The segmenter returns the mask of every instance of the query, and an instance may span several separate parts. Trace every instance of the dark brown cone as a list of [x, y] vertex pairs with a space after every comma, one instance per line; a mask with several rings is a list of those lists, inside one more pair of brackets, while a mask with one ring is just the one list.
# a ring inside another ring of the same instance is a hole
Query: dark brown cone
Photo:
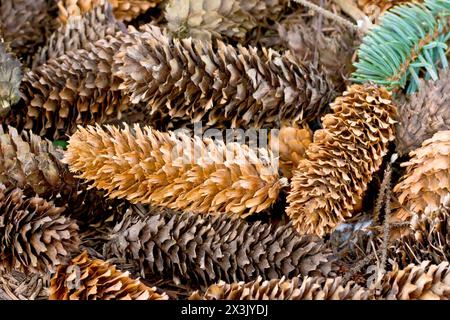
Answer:
[[41, 136], [57, 139], [65, 139], [67, 134], [73, 133], [79, 124], [84, 125], [96, 122], [101, 123], [121, 116], [122, 112], [127, 108], [128, 100], [118, 89], [118, 79], [112, 75], [112, 59], [120, 45], [120, 33], [116, 38], [109, 36], [90, 45], [87, 50], [81, 49], [69, 52], [55, 59], [51, 60], [25, 75], [21, 88], [21, 95], [24, 101], [24, 107], [18, 111], [18, 123], [23, 122], [24, 129], [30, 129]]
[[409, 233], [393, 243], [388, 252], [390, 258], [394, 259], [401, 267], [405, 267], [411, 263], [420, 263], [427, 260], [433, 263], [438, 264], [442, 262], [450, 260], [450, 205], [449, 198], [447, 195], [446, 203], [439, 209], [433, 212], [427, 212], [422, 215], [414, 215], [411, 219]]
[[120, 88], [130, 94], [132, 103], [146, 102], [153, 122], [159, 129], [169, 129], [202, 121], [204, 126], [213, 126], [217, 128], [275, 127], [296, 124], [313, 119], [320, 115], [327, 103], [333, 96], [333, 86], [324, 75], [311, 66], [297, 61], [289, 52], [281, 53], [265, 49], [261, 51], [251, 47], [234, 47], [217, 40], [215, 50], [211, 43], [190, 39], [174, 39], [166, 35], [157, 27], [147, 25], [141, 29], [141, 33], [135, 31], [129, 41], [115, 57], [114, 75], [122, 79]]
[[5, 42], [9, 43], [14, 53], [25, 61], [30, 59], [38, 47], [44, 43], [47, 35], [56, 25], [53, 17], [56, 7], [56, 1], [40, 0], [2, 0], [0, 4], [0, 38], [4, 38]]
[[131, 278], [127, 272], [124, 273], [116, 269], [114, 265], [98, 259], [90, 259], [86, 252], [84, 252], [73, 259], [70, 264], [59, 267], [51, 282], [49, 290], [50, 294], [50, 300], [167, 300], [168, 296], [164, 293], [160, 294], [156, 292], [156, 287], [152, 288], [148, 287], [136, 279]]
[[438, 81], [427, 81], [421, 80], [421, 84], [418, 92], [407, 97], [401, 96], [398, 102], [398, 107], [399, 121], [396, 126], [396, 150], [401, 155], [406, 155], [411, 151], [421, 146], [424, 141], [432, 137], [436, 132], [450, 129], [450, 96], [447, 94], [450, 90], [450, 71], [441, 71]]
[[290, 279], [284, 279], [286, 278], [265, 280], [259, 277], [254, 281], [228, 284], [222, 281], [207, 288], [205, 293], [195, 292], [189, 297], [189, 300], [368, 300], [370, 297], [370, 292], [351, 281], [346, 283], [339, 277], [335, 278], [313, 277], [303, 277], [305, 278], [297, 277]]
[[45, 199], [54, 201], [57, 206], [69, 206], [71, 217], [79, 219], [84, 223], [98, 222], [104, 218], [104, 213], [108, 213], [109, 207], [113, 203], [104, 198], [104, 194], [95, 190], [86, 190], [87, 186], [73, 177], [66, 165], [61, 162], [63, 155], [62, 149], [54, 148], [50, 142], [39, 137], [28, 131], [24, 131], [20, 135], [13, 126], [4, 131], [0, 126], [0, 182], [8, 187], [19, 187], [29, 196], [37, 194]]
[[33, 60], [33, 68], [43, 64], [49, 60], [60, 56], [70, 51], [74, 51], [78, 49], [89, 49], [90, 44], [104, 38], [109, 35], [112, 36], [122, 29], [120, 24], [116, 21], [113, 15], [111, 5], [107, 1], [104, 5], [95, 7], [91, 10], [81, 16], [74, 16], [69, 18], [66, 24], [60, 26], [47, 40], [44, 46], [39, 49]]
[[121, 222], [112, 230], [111, 239], [105, 246], [105, 257], [116, 258], [117, 262], [135, 265], [135, 271], [140, 269], [142, 276], [157, 276], [173, 280], [177, 283], [188, 283], [198, 286], [207, 286], [219, 280], [230, 282], [255, 280], [258, 275], [265, 279], [278, 278], [283, 276], [290, 277], [298, 275], [327, 275], [331, 272], [333, 257], [320, 238], [309, 235], [299, 236], [290, 225], [277, 226], [260, 222], [248, 223], [240, 219], [234, 220], [223, 215], [211, 216], [204, 216], [189, 213], [177, 214], [150, 209], [150, 212], [132, 207]]
[[14, 128], [10, 126], [6, 132], [0, 126], [0, 183], [17, 187], [23, 189], [29, 189], [41, 196], [56, 195], [69, 184], [71, 175], [62, 163], [58, 160], [62, 158], [62, 153], [59, 149], [55, 149], [49, 141], [43, 140], [39, 137], [31, 133], [25, 131], [21, 134]]
[[56, 266], [65, 262], [71, 252], [77, 251], [79, 246], [78, 227], [74, 221], [61, 215], [65, 209], [57, 206], [39, 197], [25, 197], [21, 189], [8, 190], [4, 185], [0, 183], [0, 269], [13, 269], [45, 273], [53, 271]]

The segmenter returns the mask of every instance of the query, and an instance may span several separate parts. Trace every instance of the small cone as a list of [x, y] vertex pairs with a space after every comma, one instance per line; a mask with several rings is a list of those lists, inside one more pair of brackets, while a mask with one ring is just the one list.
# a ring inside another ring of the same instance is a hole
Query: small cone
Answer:
[[54, 204], [39, 197], [25, 197], [21, 189], [10, 190], [0, 183], [0, 269], [12, 270], [10, 269], [45, 273], [52, 272], [57, 265], [64, 263], [71, 253], [79, 249], [78, 225], [72, 220], [63, 216], [64, 208], [55, 206]]
[[156, 288], [150, 288], [137, 279], [132, 279], [127, 272], [123, 273], [114, 266], [104, 261], [97, 259], [92, 260], [88, 257], [87, 252], [83, 252], [82, 254], [74, 258], [69, 265], [60, 266], [50, 283], [50, 300], [167, 300], [168, 296], [164, 293], [160, 294], [156, 292]]

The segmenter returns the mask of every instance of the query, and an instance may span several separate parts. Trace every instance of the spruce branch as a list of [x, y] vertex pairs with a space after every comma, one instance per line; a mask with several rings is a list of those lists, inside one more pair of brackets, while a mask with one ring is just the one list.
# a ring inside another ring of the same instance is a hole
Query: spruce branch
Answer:
[[358, 61], [354, 64], [357, 69], [353, 74], [352, 80], [359, 83], [369, 82], [383, 85], [390, 89], [403, 88], [409, 94], [415, 92], [420, 84], [419, 79], [422, 75], [426, 80], [431, 79], [436, 80], [438, 76], [437, 67], [447, 68], [448, 64], [446, 56], [447, 42], [450, 36], [447, 17], [450, 12], [450, 2], [444, 1], [426, 1], [425, 4], [405, 4], [393, 8], [382, 17], [380, 25], [376, 26], [364, 37], [363, 42], [358, 52]]

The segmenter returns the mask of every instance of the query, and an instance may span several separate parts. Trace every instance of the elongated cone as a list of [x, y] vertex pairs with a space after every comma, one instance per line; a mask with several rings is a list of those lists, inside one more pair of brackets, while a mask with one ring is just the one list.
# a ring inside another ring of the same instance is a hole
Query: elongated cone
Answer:
[[169, 30], [182, 37], [189, 36], [193, 38], [204, 40], [211, 40], [212, 37], [217, 38], [228, 37], [237, 40], [243, 40], [247, 32], [258, 26], [262, 26], [266, 20], [271, 19], [275, 20], [280, 13], [287, 5], [290, 1], [282, 0], [221, 0], [217, 1], [209, 0], [170, 0], [165, 8], [165, 18], [168, 22], [167, 27]]
[[274, 128], [284, 125], [290, 126], [313, 119], [320, 115], [327, 103], [334, 96], [333, 85], [326, 76], [311, 66], [297, 61], [289, 52], [279, 53], [269, 49], [258, 50], [252, 47], [232, 46], [218, 40], [213, 49], [213, 43], [192, 39], [175, 39], [164, 34], [158, 27], [145, 25], [139, 33], [135, 33], [132, 40], [123, 47], [115, 57], [114, 75], [123, 80], [119, 87], [131, 96], [131, 102], [135, 104], [142, 102], [147, 103], [152, 123], [158, 124], [160, 129], [171, 129], [201, 121], [203, 126], [221, 128]]
[[421, 147], [411, 152], [409, 161], [402, 163], [402, 166], [406, 167], [406, 172], [397, 185], [393, 189], [400, 203], [403, 207], [396, 212], [396, 216], [401, 219], [408, 219], [413, 214], [424, 214], [426, 207], [431, 212], [437, 210], [440, 206], [444, 204], [445, 198], [449, 195], [450, 185], [450, 130], [436, 132], [433, 137], [424, 141]]
[[287, 198], [289, 205], [286, 212], [293, 221], [295, 228], [301, 233], [314, 233], [322, 236], [331, 231], [342, 221], [360, 208], [363, 196], [373, 175], [380, 167], [384, 156], [388, 150], [388, 143], [394, 139], [394, 128], [396, 113], [396, 109], [391, 100], [391, 94], [383, 88], [371, 85], [352, 85], [339, 97], [330, 106], [334, 113], [326, 115], [322, 119], [323, 129], [315, 131], [313, 142], [307, 149], [305, 159], [301, 160], [299, 165], [292, 179], [291, 190]]
[[406, 266], [411, 263], [415, 263], [429, 260], [433, 263], [438, 264], [444, 261], [449, 261], [450, 257], [450, 195], [445, 197], [444, 204], [436, 211], [430, 212], [429, 208], [425, 208], [425, 214], [421, 215], [414, 215], [411, 219], [409, 234], [402, 237], [391, 246], [388, 253], [390, 258], [394, 259], [401, 267]]
[[19, 88], [22, 78], [21, 63], [10, 53], [8, 53], [4, 43], [0, 41], [0, 117], [4, 116], [10, 110], [11, 106], [18, 102], [20, 98], [19, 92]]
[[53, 271], [56, 266], [64, 262], [72, 252], [79, 250], [78, 225], [72, 220], [63, 216], [64, 208], [55, 206], [54, 204], [39, 197], [25, 197], [21, 189], [10, 190], [0, 183], [0, 269], [13, 269], [45, 273]]
[[291, 279], [276, 279], [264, 280], [260, 277], [253, 281], [247, 283], [243, 282], [228, 284], [221, 280], [216, 284], [209, 286], [203, 294], [198, 291], [191, 294], [188, 300], [368, 300], [370, 295], [368, 290], [352, 282], [344, 283], [341, 277], [334, 278], [314, 277], [295, 277]]
[[30, 129], [41, 136], [57, 139], [65, 139], [66, 135], [74, 132], [78, 124], [101, 123], [121, 116], [122, 112], [127, 109], [128, 100], [118, 89], [118, 79], [112, 75], [112, 60], [113, 56], [119, 48], [121, 35], [117, 35], [117, 38], [109, 36], [89, 45], [89, 49], [80, 49], [69, 52], [40, 66], [26, 74], [22, 82], [21, 95], [24, 101], [24, 107], [18, 113], [19, 123], [23, 123], [24, 129]]
[[5, 42], [9, 43], [13, 52], [19, 57], [26, 61], [33, 55], [37, 48], [45, 42], [46, 34], [54, 29], [53, 10], [54, 5], [53, 1], [43, 0], [2, 0], [0, 4], [0, 36]]
[[[109, 0], [109, 2], [112, 6], [116, 18], [120, 21], [130, 21], [152, 8], [158, 5], [162, 0]], [[98, 6], [104, 5], [107, 0], [63, 0], [58, 3], [59, 11], [59, 18], [62, 23], [67, 23], [71, 16], [80, 16]]]
[[449, 110], [450, 98], [447, 94], [450, 89], [450, 72], [442, 70], [439, 76], [439, 80], [435, 81], [430, 80], [428, 81], [420, 80], [421, 84], [418, 92], [407, 97], [403, 96], [399, 99], [398, 106], [399, 121], [396, 127], [396, 150], [401, 155], [406, 155], [413, 150], [420, 147], [425, 140], [431, 138], [436, 132], [450, 129], [450, 114]]
[[136, 125], [132, 129], [125, 125], [123, 129], [107, 125], [104, 130], [98, 126], [79, 127], [78, 131], [71, 137], [64, 161], [73, 173], [79, 173], [78, 177], [85, 179], [94, 187], [107, 191], [110, 198], [126, 199], [134, 203], [151, 204], [176, 209], [193, 211], [199, 213], [222, 212], [243, 217], [266, 210], [274, 204], [282, 187], [286, 185], [286, 181], [278, 176], [276, 164], [271, 152], [265, 149], [259, 149], [259, 153], [245, 145], [234, 143], [225, 145], [223, 141], [216, 143], [210, 138], [200, 139], [197, 135], [194, 139], [184, 133], [177, 135], [171, 132], [165, 133]]
[[105, 245], [106, 256], [135, 267], [143, 276], [154, 275], [168, 279], [172, 279], [177, 283], [189, 283], [193, 285], [208, 286], [220, 280], [229, 282], [254, 280], [258, 276], [268, 279], [300, 275], [322, 275], [326, 276], [334, 271], [334, 256], [321, 239], [311, 235], [298, 236], [289, 224], [279, 226], [259, 222], [249, 223], [239, 219], [231, 219], [223, 215], [199, 215], [191, 213], [178, 214], [153, 208], [148, 209], [132, 207], [124, 216], [123, 220], [111, 231], [110, 241]]
[[128, 272], [122, 272], [117, 270], [115, 266], [107, 262], [97, 259], [90, 259], [86, 251], [72, 259], [70, 264], [59, 267], [56, 273], [52, 278], [49, 290], [50, 294], [50, 300], [167, 300], [168, 296], [164, 293], [161, 294], [157, 292], [155, 287], [151, 288], [143, 284], [140, 280], [131, 278]]
[[377, 299], [398, 300], [448, 300], [450, 297], [450, 267], [448, 261], [443, 262], [438, 265], [432, 264], [428, 260], [417, 265], [411, 264], [401, 270], [396, 264], [392, 271], [387, 273], [374, 287]]
[[120, 24], [116, 21], [112, 13], [112, 7], [107, 1], [104, 5], [96, 7], [81, 16], [72, 16], [68, 19], [67, 23], [60, 26], [47, 40], [44, 46], [39, 49], [33, 60], [33, 68], [43, 64], [49, 60], [60, 56], [70, 51], [74, 51], [78, 49], [89, 49], [90, 44], [104, 38], [109, 35], [113, 36], [122, 29]]
[[14, 270], [12, 271], [6, 271], [0, 272], [0, 300], [48, 300], [48, 296], [49, 274], [28, 274]]
[[279, 161], [280, 169], [284, 177], [291, 178], [292, 176], [292, 172], [298, 167], [300, 160], [304, 158], [306, 150], [309, 145], [312, 141], [312, 131], [308, 128], [282, 127], [277, 135], [271, 136], [270, 147], [273, 153], [279, 155]]

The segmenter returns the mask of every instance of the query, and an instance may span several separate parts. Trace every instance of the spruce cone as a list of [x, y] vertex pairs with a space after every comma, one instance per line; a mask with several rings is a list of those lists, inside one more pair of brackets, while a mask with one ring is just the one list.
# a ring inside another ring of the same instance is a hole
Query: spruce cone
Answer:
[[19, 93], [19, 87], [22, 79], [21, 64], [12, 54], [8, 53], [6, 49], [4, 44], [0, 40], [0, 117], [4, 115], [8, 112], [12, 105], [18, 102], [20, 98]]
[[398, 266], [394, 266], [394, 269], [383, 277], [377, 288], [377, 296], [389, 300], [446, 300], [450, 299], [450, 269], [448, 261], [440, 263], [439, 265], [432, 264], [428, 261], [424, 261], [419, 265], [410, 264], [405, 269], [399, 269]]
[[404, 208], [400, 208], [396, 214], [397, 217], [404, 220], [410, 217], [411, 213], [422, 215], [427, 207], [430, 212], [438, 210], [440, 206], [444, 204], [444, 199], [449, 195], [450, 185], [450, 130], [445, 131], [440, 131], [433, 135], [433, 137], [423, 142], [422, 146], [409, 154], [411, 159], [407, 162], [401, 164], [406, 167], [406, 172], [399, 183], [393, 189]]
[[5, 42], [10, 43], [11, 48], [18, 57], [25, 59], [33, 54], [39, 46], [45, 42], [46, 34], [53, 28], [52, 7], [52, 1], [42, 0], [2, 0], [0, 6], [0, 38], [3, 38]]
[[9, 127], [6, 133], [0, 126], [0, 183], [17, 187], [23, 189], [31, 189], [40, 196], [55, 195], [68, 185], [71, 181], [69, 172], [59, 160], [62, 156], [61, 152], [53, 147], [51, 143], [31, 133], [24, 131], [20, 136], [15, 128]]
[[297, 277], [287, 280], [284, 277], [279, 279], [264, 280], [259, 276], [256, 281], [227, 284], [223, 281], [208, 287], [204, 294], [201, 294], [197, 291], [190, 296], [188, 300], [369, 300], [369, 291], [352, 282], [344, 283], [341, 277], [334, 278], [312, 277], [307, 276], [303, 278]]
[[450, 257], [450, 195], [445, 197], [443, 206], [434, 212], [426, 212], [430, 210], [427, 208], [424, 215], [414, 215], [411, 220], [409, 233], [398, 240], [389, 248], [389, 257], [393, 258], [400, 266], [406, 266], [411, 263], [418, 263], [429, 260], [433, 263], [438, 264], [444, 261], [449, 261]]
[[49, 290], [50, 294], [50, 300], [167, 300], [168, 296], [164, 293], [160, 294], [156, 292], [156, 288], [149, 288], [140, 281], [136, 279], [132, 279], [127, 272], [124, 273], [116, 269], [116, 267], [104, 261], [97, 259], [92, 260], [88, 257], [87, 252], [84, 252], [73, 259], [69, 265], [60, 266], [51, 281]]
[[111, 6], [108, 2], [102, 6], [96, 7], [81, 16], [71, 16], [68, 20], [66, 24], [60, 26], [49, 38], [44, 46], [39, 49], [33, 61], [33, 68], [43, 64], [49, 60], [60, 56], [70, 51], [74, 51], [78, 49], [89, 49], [90, 44], [104, 38], [108, 35], [114, 36], [121, 28], [112, 15]]
[[[149, 9], [158, 5], [163, 0], [109, 0], [114, 11], [114, 16], [120, 21], [130, 21], [132, 20], [141, 14], [145, 13]], [[59, 18], [62, 23], [67, 23], [71, 16], [80, 16], [98, 6], [104, 5], [107, 0], [63, 0], [59, 2]]]
[[4, 185], [0, 183], [0, 269], [13, 269], [43, 272], [53, 271], [54, 267], [64, 262], [70, 253], [77, 250], [79, 245], [78, 226], [74, 221], [61, 215], [65, 208], [57, 207], [52, 203], [38, 197], [25, 197], [21, 189], [7, 190]]
[[273, 153], [279, 155], [280, 168], [284, 176], [288, 178], [292, 178], [292, 172], [298, 167], [300, 160], [304, 158], [305, 152], [312, 140], [312, 131], [308, 128], [282, 127], [277, 136], [273, 137], [270, 142], [270, 146]]
[[132, 264], [141, 269], [141, 276], [157, 276], [172, 279], [177, 283], [190, 283], [201, 286], [206, 286], [221, 280], [228, 282], [251, 281], [260, 276], [264, 279], [278, 278], [283, 276], [290, 277], [298, 275], [327, 275], [331, 273], [333, 258], [331, 252], [318, 237], [310, 235], [298, 236], [290, 224], [278, 226], [259, 222], [248, 223], [240, 219], [230, 219], [222, 215], [213, 216], [209, 215], [203, 216], [190, 213], [176, 214], [162, 211], [156, 212], [138, 212], [139, 208], [132, 207], [123, 220], [111, 231], [111, 239], [105, 246], [106, 257], [117, 257], [118, 262]]
[[51, 137], [55, 139], [64, 138], [66, 134], [73, 133], [76, 129], [77, 124], [100, 123], [115, 118], [120, 117], [122, 112], [127, 108], [128, 99], [118, 91], [118, 79], [112, 76], [112, 60], [113, 56], [119, 48], [121, 34], [116, 38], [108, 36], [98, 41], [94, 44], [89, 44], [89, 50], [81, 49], [69, 52], [55, 59], [51, 60], [26, 74], [22, 83], [21, 94], [25, 104], [24, 110], [18, 111], [18, 123], [23, 118], [25, 119], [24, 128], [32, 130], [42, 136]]
[[217, 1], [207, 0], [170, 0], [165, 9], [165, 18], [168, 22], [167, 26], [169, 30], [181, 37], [190, 37], [202, 40], [211, 40], [211, 37], [220, 38], [223, 36], [242, 41], [245, 37], [247, 32], [256, 27], [264, 24], [265, 20], [270, 19], [275, 19], [289, 2], [288, 0], [221, 0]]
[[9, 272], [0, 272], [0, 300], [48, 300], [48, 287], [49, 279], [48, 275], [32, 274], [28, 275], [24, 273], [16, 271]]
[[347, 217], [351, 217], [353, 212], [361, 208], [362, 198], [373, 175], [379, 168], [388, 149], [388, 143], [394, 139], [394, 129], [396, 110], [391, 101], [391, 94], [383, 88], [370, 85], [351, 85], [343, 95], [330, 105], [334, 113], [322, 117], [323, 129], [315, 131], [314, 141], [308, 148], [306, 152], [306, 158], [301, 161], [291, 183], [292, 189], [287, 198], [289, 205], [286, 212], [294, 222], [295, 228], [301, 233], [314, 233], [322, 236], [330, 231]]
[[127, 44], [115, 57], [115, 75], [124, 81], [119, 87], [131, 95], [132, 103], [146, 102], [148, 106], [152, 123], [159, 124], [162, 130], [201, 121], [207, 126], [213, 126], [217, 128], [278, 127], [283, 124], [288, 126], [313, 119], [319, 115], [333, 94], [333, 87], [325, 76], [312, 67], [296, 61], [289, 51], [281, 54], [270, 49], [259, 51], [255, 48], [238, 46], [237, 48], [217, 40], [217, 51], [211, 43], [192, 39], [173, 39], [163, 34], [159, 28], [147, 25], [141, 29], [142, 33], [134, 35], [134, 45]]
[[26, 131], [19, 135], [15, 128], [9, 127], [6, 133], [0, 126], [0, 183], [10, 186], [21, 188], [28, 195], [38, 195], [55, 202], [57, 206], [67, 206], [71, 208], [70, 213], [71, 217], [82, 220], [83, 223], [93, 223], [104, 218], [104, 214], [109, 212], [110, 201], [104, 198], [104, 194], [95, 190], [86, 190], [86, 186], [77, 181], [69, 171], [66, 165], [61, 162], [63, 155], [60, 149], [55, 149], [50, 142]]
[[282, 187], [286, 184], [285, 179], [279, 179], [275, 160], [269, 150], [259, 148], [259, 153], [245, 145], [234, 143], [215, 142], [210, 138], [201, 139], [197, 137], [193, 138], [183, 133], [178, 136], [171, 132], [162, 133], [147, 127], [142, 128], [136, 124], [131, 130], [126, 124], [123, 129], [107, 125], [104, 130], [98, 126], [81, 127], [70, 139], [69, 146], [64, 159], [74, 173], [80, 172], [78, 177], [90, 181], [92, 186], [107, 191], [110, 198], [126, 199], [133, 203], [152, 204], [176, 209], [194, 211], [199, 213], [222, 212], [243, 217], [266, 210], [274, 204]]
[[449, 113], [450, 98], [447, 93], [450, 91], [450, 71], [441, 71], [438, 81], [425, 81], [421, 79], [421, 84], [418, 92], [410, 96], [402, 98], [398, 104], [399, 122], [396, 127], [396, 146], [399, 154], [404, 155], [421, 146], [423, 141], [430, 138], [438, 131], [450, 129], [450, 111]]

